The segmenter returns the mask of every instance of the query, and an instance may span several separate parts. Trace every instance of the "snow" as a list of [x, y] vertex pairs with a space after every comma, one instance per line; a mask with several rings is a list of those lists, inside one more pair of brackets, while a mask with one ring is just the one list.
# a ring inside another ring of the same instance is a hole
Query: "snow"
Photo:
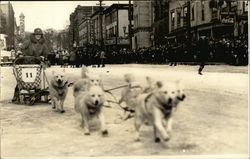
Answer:
[[[2, 129], [1, 142], [1, 152], [3, 157], [68, 157], [91, 156], [141, 156], [148, 155], [152, 156], [171, 155], [200, 155], [227, 155], [231, 154], [244, 155], [248, 154], [248, 72], [247, 67], [239, 67], [220, 65], [205, 66], [204, 71], [202, 76], [197, 74], [198, 66], [189, 66], [179, 65], [175, 67], [171, 67], [166, 65], [143, 65], [131, 64], [129, 65], [109, 65], [103, 68], [88, 68], [91, 73], [101, 74], [105, 89], [113, 88], [124, 84], [123, 77], [124, 73], [134, 73], [138, 81], [144, 83], [147, 75], [157, 80], [170, 81], [181, 80], [185, 86], [187, 95], [187, 99], [181, 104], [174, 119], [174, 125], [171, 139], [166, 146], [154, 143], [153, 138], [152, 128], [145, 126], [142, 130], [142, 142], [134, 142], [134, 130], [133, 119], [117, 124], [117, 120], [123, 112], [117, 105], [112, 105], [112, 108], [105, 108], [104, 113], [109, 133], [109, 137], [103, 138], [97, 130], [98, 125], [96, 121], [92, 121], [93, 129], [91, 136], [84, 136], [82, 128], [80, 128], [80, 115], [74, 112], [73, 103], [72, 87], [70, 88], [65, 103], [66, 114], [54, 113], [49, 105], [43, 104], [33, 106], [15, 105], [7, 102], [12, 98], [15, 82], [11, 67], [1, 67], [1, 125]], [[80, 77], [80, 68], [66, 68], [66, 73], [72, 82]], [[46, 74], [50, 79], [52, 70], [56, 71], [62, 68], [56, 66], [46, 69]], [[119, 99], [121, 89], [112, 92]]]

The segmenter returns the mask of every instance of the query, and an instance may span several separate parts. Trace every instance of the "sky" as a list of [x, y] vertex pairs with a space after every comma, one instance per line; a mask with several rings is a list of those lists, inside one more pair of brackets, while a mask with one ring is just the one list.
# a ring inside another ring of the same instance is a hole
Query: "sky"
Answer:
[[[70, 14], [74, 11], [77, 6], [77, 5], [86, 6], [96, 6], [100, 2], [96, 1], [50, 1], [52, 2], [46, 1], [9, 1], [12, 5], [14, 10], [17, 23], [18, 26], [19, 24], [19, 16], [22, 12], [23, 13], [25, 17], [25, 31], [31, 32], [35, 31], [33, 30], [38, 27], [44, 30], [50, 28], [52, 28], [58, 30], [64, 29], [69, 22], [69, 18]], [[106, 5], [110, 5], [114, 3], [118, 3], [118, 1], [104, 1], [103, 3]], [[119, 1], [119, 3], [129, 3], [126, 1]], [[3, 3], [8, 3], [6, 2], [0, 2]]]

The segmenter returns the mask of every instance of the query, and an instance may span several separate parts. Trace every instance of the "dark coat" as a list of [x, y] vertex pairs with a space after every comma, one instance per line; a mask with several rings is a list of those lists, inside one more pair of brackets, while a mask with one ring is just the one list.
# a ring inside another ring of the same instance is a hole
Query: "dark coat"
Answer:
[[23, 45], [22, 49], [24, 56], [32, 56], [37, 57], [42, 56], [46, 58], [47, 58], [48, 53], [48, 49], [45, 43], [45, 40], [43, 36], [42, 37], [39, 41], [37, 40], [33, 34], [30, 35], [30, 40], [25, 41]]
[[209, 43], [208, 40], [204, 39], [200, 39], [198, 42], [198, 57], [199, 61], [203, 62], [208, 60], [210, 51]]
[[74, 62], [76, 59], [76, 54], [73, 50], [70, 54], [70, 56], [69, 60], [72, 62]]

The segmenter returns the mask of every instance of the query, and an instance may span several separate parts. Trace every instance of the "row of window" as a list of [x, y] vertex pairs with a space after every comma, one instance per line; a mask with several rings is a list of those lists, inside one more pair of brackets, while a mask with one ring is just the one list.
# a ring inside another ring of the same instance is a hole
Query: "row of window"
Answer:
[[118, 36], [117, 35], [117, 25], [115, 25], [115, 26], [110, 28], [106, 30], [105, 35], [106, 35], [106, 39], [110, 39], [110, 38]]
[[[187, 18], [186, 20], [187, 14], [187, 6], [183, 6], [185, 7], [180, 7], [176, 9], [171, 10], [171, 24], [173, 28], [175, 25], [175, 18], [177, 18], [177, 27], [179, 27], [181, 23], [181, 19], [183, 19], [184, 26], [186, 24]], [[205, 19], [205, 3], [203, 0], [201, 3], [201, 20], [204, 21]], [[191, 20], [194, 21], [195, 19], [195, 8], [194, 4], [191, 8]]]
[[112, 23], [117, 21], [117, 15], [115, 11], [113, 12], [112, 12], [105, 16], [105, 21], [106, 25], [108, 25], [112, 24]]

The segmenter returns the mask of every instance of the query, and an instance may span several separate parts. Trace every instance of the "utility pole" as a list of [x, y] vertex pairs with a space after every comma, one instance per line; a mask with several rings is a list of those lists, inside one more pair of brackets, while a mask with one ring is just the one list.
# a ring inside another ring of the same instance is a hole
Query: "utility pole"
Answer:
[[132, 26], [131, 28], [132, 25], [131, 20], [132, 22], [132, 18], [133, 14], [132, 16], [131, 4], [131, 0], [129, 0], [129, 11], [128, 9], [129, 15], [129, 23], [128, 30], [129, 44], [129, 48], [131, 51], [132, 47]]
[[99, 5], [99, 16], [100, 24], [99, 22], [100, 26], [100, 43], [102, 50], [104, 46], [103, 35], [103, 25], [102, 27], [103, 23], [102, 25], [103, 21], [102, 23], [103, 12], [103, 8], [102, 5], [106, 5], [102, 3], [103, 1], [104, 0], [99, 0], [99, 4], [96, 5]]

